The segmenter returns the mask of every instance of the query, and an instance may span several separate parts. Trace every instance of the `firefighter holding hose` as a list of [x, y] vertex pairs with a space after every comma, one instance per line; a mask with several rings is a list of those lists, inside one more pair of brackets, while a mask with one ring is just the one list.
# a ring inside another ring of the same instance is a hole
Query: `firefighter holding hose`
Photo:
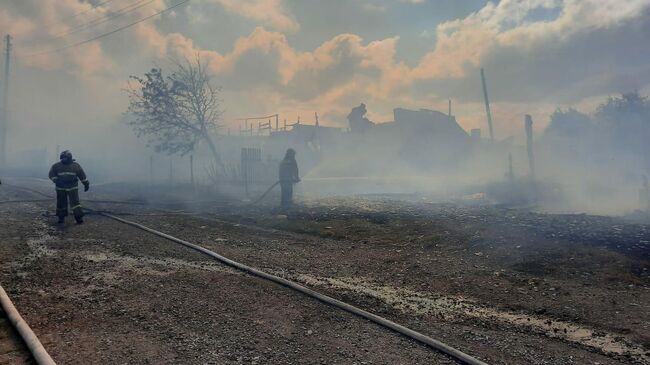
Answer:
[[54, 164], [49, 171], [49, 178], [54, 182], [56, 187], [57, 205], [56, 213], [58, 217], [58, 223], [63, 224], [68, 213], [68, 200], [75, 219], [78, 224], [83, 223], [83, 210], [81, 206], [79, 198], [78, 185], [79, 180], [84, 186], [84, 191], [88, 191], [90, 186], [85, 173], [80, 165], [73, 159], [70, 151], [66, 150], [60, 154], [60, 162]]
[[281, 207], [283, 210], [287, 210], [291, 208], [293, 204], [293, 185], [300, 182], [298, 167], [295, 157], [296, 153], [294, 149], [290, 148], [286, 152], [284, 159], [281, 161], [279, 169], [279, 181], [281, 189]]

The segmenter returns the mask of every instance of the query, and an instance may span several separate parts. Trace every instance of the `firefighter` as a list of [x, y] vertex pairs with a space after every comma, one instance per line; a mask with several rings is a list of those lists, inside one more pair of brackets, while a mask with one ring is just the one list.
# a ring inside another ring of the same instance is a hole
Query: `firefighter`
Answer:
[[297, 163], [295, 157], [296, 153], [294, 149], [289, 148], [286, 152], [284, 159], [281, 161], [279, 169], [279, 180], [281, 188], [281, 207], [284, 211], [292, 207], [293, 201], [293, 184], [300, 182], [300, 181]]
[[89, 182], [81, 166], [73, 159], [70, 151], [67, 150], [60, 153], [60, 162], [54, 164], [49, 171], [49, 178], [55, 183], [57, 198], [57, 206], [56, 213], [58, 217], [58, 223], [63, 224], [68, 213], [68, 200], [75, 219], [78, 224], [83, 223], [83, 210], [80, 204], [79, 198], [78, 185], [79, 180], [84, 186], [84, 191], [88, 191], [90, 186]]

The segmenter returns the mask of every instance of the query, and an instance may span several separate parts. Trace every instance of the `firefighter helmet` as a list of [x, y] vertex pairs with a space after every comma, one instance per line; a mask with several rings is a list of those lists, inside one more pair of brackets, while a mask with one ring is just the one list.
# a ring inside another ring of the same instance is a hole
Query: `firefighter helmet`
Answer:
[[72, 161], [72, 153], [68, 150], [66, 150], [60, 153], [60, 160], [64, 161], [64, 160], [68, 161]]
[[290, 158], [294, 158], [296, 154], [296, 151], [292, 148], [288, 148], [285, 155], [285, 159]]

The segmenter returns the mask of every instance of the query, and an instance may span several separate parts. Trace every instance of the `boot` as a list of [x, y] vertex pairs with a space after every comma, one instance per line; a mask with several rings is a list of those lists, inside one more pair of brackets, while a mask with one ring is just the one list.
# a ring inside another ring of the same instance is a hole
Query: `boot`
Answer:
[[75, 217], [76, 223], [78, 224], [82, 224], [84, 222], [82, 217]]
[[58, 224], [63, 224], [65, 221], [65, 217], [61, 216], [59, 216], [58, 219]]

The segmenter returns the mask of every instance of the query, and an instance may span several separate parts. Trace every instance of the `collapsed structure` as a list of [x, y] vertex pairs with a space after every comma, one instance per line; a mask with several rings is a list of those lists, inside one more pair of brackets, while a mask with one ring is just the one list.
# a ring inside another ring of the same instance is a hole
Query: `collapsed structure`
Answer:
[[[398, 176], [420, 174], [428, 175], [448, 172], [460, 168], [476, 150], [487, 146], [480, 138], [480, 131], [473, 130], [471, 135], [462, 128], [453, 116], [429, 109], [411, 110], [403, 108], [393, 109], [394, 120], [377, 124], [366, 117], [367, 111], [365, 104], [353, 108], [347, 117], [349, 125], [348, 129], [320, 126], [317, 120], [312, 126], [299, 121], [286, 127], [270, 129], [267, 134], [260, 130], [255, 136], [251, 128], [237, 136], [232, 136], [221, 141], [221, 151], [226, 161], [237, 161], [239, 148], [254, 146], [260, 149], [261, 160], [260, 165], [277, 164], [278, 158], [286, 148], [296, 149], [303, 171], [307, 172], [316, 170], [319, 177], [344, 177]], [[260, 166], [259, 170], [274, 171], [274, 169]], [[270, 176], [264, 180], [271, 181], [274, 177]]]

